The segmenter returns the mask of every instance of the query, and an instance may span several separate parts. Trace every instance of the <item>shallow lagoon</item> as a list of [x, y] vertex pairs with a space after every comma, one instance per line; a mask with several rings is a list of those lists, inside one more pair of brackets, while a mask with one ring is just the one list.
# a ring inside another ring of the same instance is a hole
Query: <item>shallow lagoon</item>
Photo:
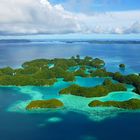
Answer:
[[[69, 86], [72, 83], [65, 83], [60, 79], [58, 83], [51, 87], [0, 87], [0, 110], [1, 108], [0, 117], [0, 139], [3, 140], [26, 140], [39, 140], [37, 139], [44, 140], [44, 139], [51, 140], [56, 140], [60, 139], [65, 140], [107, 140], [112, 139], [116, 140], [120, 139], [135, 140], [139, 139], [140, 114], [137, 112], [130, 113], [119, 110], [114, 110], [114, 108], [106, 109], [100, 108], [92, 110], [87, 107], [86, 105], [91, 99], [86, 100], [81, 97], [76, 97], [71, 95], [65, 96], [66, 95], [60, 96], [58, 94], [59, 89]], [[22, 62], [33, 59], [40, 58], [68, 57], [78, 54], [82, 56], [90, 55], [94, 57], [101, 57], [107, 61], [107, 68], [112, 71], [119, 71], [118, 64], [123, 63], [127, 64], [127, 70], [122, 72], [126, 74], [136, 72], [140, 72], [140, 62], [139, 64], [140, 56], [139, 54], [140, 50], [140, 44], [105, 44], [83, 43], [57, 43], [53, 44], [43, 43], [35, 42], [37, 43], [23, 44], [0, 44], [0, 67], [9, 65], [14, 67], [18, 67]], [[54, 110], [43, 113], [26, 113], [23, 109], [27, 102], [31, 99], [48, 99], [56, 97], [65, 102], [66, 106], [64, 109], [55, 111]], [[105, 97], [101, 97], [100, 100], [105, 101], [110, 99], [115, 100], [125, 100], [133, 98], [139, 98], [139, 96], [132, 92], [131, 93], [132, 87], [128, 87], [128, 94], [123, 93], [111, 93]], [[91, 86], [95, 85], [104, 79], [97, 80], [90, 78], [86, 79], [77, 77], [76, 83], [83, 86]]]
[[91, 108], [87, 105], [92, 101], [94, 100], [107, 101], [111, 100], [118, 101], [125, 101], [134, 98], [140, 98], [140, 95], [137, 94], [131, 91], [134, 89], [128, 86], [128, 91], [120, 92], [113, 92], [107, 95], [108, 96], [98, 97], [88, 98], [71, 95], [59, 95], [59, 91], [64, 88], [74, 83], [77, 83], [78, 85], [88, 87], [86, 86], [95, 86], [102, 83], [104, 81], [103, 78], [99, 78], [97, 81], [97, 78], [87, 78], [86, 80], [90, 80], [92, 84], [90, 85], [88, 84], [90, 83], [86, 82], [83, 84], [84, 83], [80, 81], [84, 81], [85, 79], [86, 78], [77, 77], [75, 82], [70, 82], [68, 83], [63, 81], [63, 79], [58, 79], [58, 83], [57, 81], [53, 86], [47, 87], [36, 87], [32, 86], [18, 87], [12, 87], [21, 94], [24, 94], [29, 96], [30, 97], [28, 100], [20, 101], [15, 102], [15, 103], [8, 108], [8, 111], [12, 112], [29, 113], [47, 113], [51, 111], [50, 109], [46, 110], [47, 109], [38, 109], [34, 111], [26, 111], [26, 107], [32, 99], [33, 100], [37, 100], [50, 99], [57, 98], [63, 102], [64, 104], [64, 108], [56, 110], [53, 110], [53, 111], [64, 113], [67, 112], [72, 111], [82, 113], [86, 115], [92, 120], [97, 121], [101, 121], [109, 117], [117, 116], [119, 113], [126, 112], [126, 110], [118, 109], [111, 107], [106, 107], [108, 108], [102, 107], [97, 107]]

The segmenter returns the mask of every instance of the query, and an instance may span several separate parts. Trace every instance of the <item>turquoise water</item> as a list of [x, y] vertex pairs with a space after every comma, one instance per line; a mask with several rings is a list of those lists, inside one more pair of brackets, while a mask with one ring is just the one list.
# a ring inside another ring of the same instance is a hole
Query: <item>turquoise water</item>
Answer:
[[[14, 89], [18, 91], [22, 94], [28, 95], [30, 98], [30, 99], [23, 101], [18, 101], [12, 105], [8, 108], [8, 111], [13, 112], [28, 113], [32, 113], [25, 110], [26, 107], [29, 103], [31, 100], [35, 100], [50, 99], [57, 98], [63, 102], [65, 106], [64, 107], [64, 108], [58, 110], [58, 112], [65, 112], [72, 111], [76, 112], [83, 113], [88, 116], [91, 120], [98, 121], [100, 121], [112, 116], [115, 116], [122, 112], [126, 112], [126, 110], [118, 109], [117, 109], [113, 107], [108, 108], [102, 107], [91, 108], [87, 105], [92, 101], [94, 100], [107, 101], [113, 100], [116, 101], [125, 101], [134, 98], [140, 99], [140, 95], [137, 94], [133, 92], [132, 93], [133, 87], [128, 85], [128, 91], [122, 92], [113, 92], [108, 94], [107, 96], [101, 97], [88, 98], [71, 95], [59, 95], [59, 91], [62, 89], [67, 87], [75, 83], [81, 86], [89, 87], [91, 86], [95, 86], [101, 84], [104, 80], [104, 78], [87, 78], [77, 77], [75, 82], [64, 82], [63, 79], [58, 79], [58, 80], [53, 86], [47, 87], [33, 87], [29, 86], [23, 87], [14, 87]], [[42, 109], [40, 110], [36, 110], [32, 112], [39, 113], [46, 113], [47, 111], [47, 109]], [[105, 112], [106, 111], [105, 115], [101, 112]], [[113, 112], [111, 115], [110, 112], [111, 111]], [[98, 111], [98, 115], [97, 113]]]
[[[123, 101], [128, 100], [134, 98], [140, 98], [140, 96], [132, 92], [133, 86], [127, 84], [127, 92], [113, 92], [106, 96], [102, 97], [94, 98], [90, 98], [78, 97], [71, 95], [59, 95], [59, 91], [63, 88], [67, 87], [74, 83], [83, 86], [89, 86], [87, 87], [95, 86], [102, 83], [105, 80], [102, 78], [86, 78], [76, 77], [76, 82], [64, 82], [63, 79], [58, 79], [58, 81], [55, 85], [48, 87], [0, 87], [0, 140], [45, 140], [43, 139], [52, 140], [103, 140], [125, 140], [123, 139], [132, 140], [138, 140], [140, 136], [139, 134], [140, 116], [139, 111], [132, 112], [125, 110], [113, 108], [114, 107], [106, 108], [99, 107], [93, 108], [89, 108], [88, 103], [93, 100], [108, 101], [108, 100]], [[35, 42], [37, 43], [15, 44], [17, 43], [7, 44], [0, 44], [0, 65], [1, 67], [9, 65], [13, 67], [19, 67], [21, 63], [25, 61], [34, 59], [39, 58], [71, 57], [73, 55], [79, 54], [83, 57], [87, 55], [95, 57], [99, 57], [105, 59], [107, 63], [106, 68], [111, 71], [119, 71], [125, 74], [131, 73], [135, 73], [140, 72], [140, 54], [139, 56], [140, 48], [140, 44], [107, 44], [81, 43], [65, 43], [61, 44], [57, 43], [52, 44], [45, 43]], [[57, 98], [64, 102], [65, 107], [57, 110], [40, 110], [32, 112], [29, 112], [25, 110], [26, 105], [32, 100], [45, 99], [51, 99], [53, 98]], [[120, 70], [118, 66], [121, 63], [125, 63], [127, 67], [125, 71]]]
[[106, 78], [88, 78], [76, 77], [76, 82], [75, 80], [74, 84], [77, 84], [84, 87], [89, 87], [96, 86], [102, 84], [105, 79]]

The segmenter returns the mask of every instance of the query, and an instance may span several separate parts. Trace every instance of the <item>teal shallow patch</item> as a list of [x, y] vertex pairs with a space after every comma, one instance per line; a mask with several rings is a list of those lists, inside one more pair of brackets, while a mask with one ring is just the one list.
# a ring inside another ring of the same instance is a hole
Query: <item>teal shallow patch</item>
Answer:
[[53, 68], [54, 66], [54, 64], [48, 64], [49, 69], [50, 68]]
[[80, 66], [72, 66], [74, 67], [69, 67], [68, 71], [70, 72], [74, 72], [80, 69]]
[[83, 136], [82, 135], [81, 140], [97, 140], [97, 138], [93, 136]]
[[51, 117], [53, 118], [49, 118], [47, 121], [47, 122], [54, 123], [61, 122], [63, 120], [61, 118], [57, 117]]
[[129, 91], [123, 91], [125, 92], [122, 91], [120, 92], [113, 92], [104, 97], [101, 97], [101, 101], [125, 101], [129, 100], [133, 98], [140, 99], [140, 95], [137, 94], [133, 92]]
[[48, 125], [48, 123], [58, 123], [62, 121], [62, 118], [58, 117], [52, 117], [48, 118], [43, 122], [39, 124], [39, 127], [44, 127]]
[[90, 87], [94, 86], [101, 85], [106, 78], [95, 78], [97, 77], [93, 78], [86, 78], [80, 77], [76, 77], [76, 82], [75, 80], [74, 84], [78, 84], [78, 85], [86, 87]]
[[[137, 94], [131, 91], [133, 87], [129, 86], [128, 87], [128, 91], [124, 92], [113, 92], [107, 95], [108, 96], [101, 97], [87, 98], [78, 96], [70, 95], [59, 95], [58, 93], [60, 89], [67, 87], [72, 84], [74, 83], [72, 82], [64, 82], [63, 79], [58, 79], [58, 83], [57, 81], [53, 86], [47, 87], [34, 87], [30, 86], [24, 87], [13, 87], [21, 93], [24, 94], [29, 95], [30, 99], [25, 101], [20, 101], [20, 100], [15, 103], [8, 108], [8, 111], [14, 112], [27, 113], [51, 113], [51, 110], [49, 110], [43, 109], [30, 112], [25, 109], [31, 100], [38, 100], [47, 99], [56, 98], [60, 100], [64, 103], [64, 108], [56, 110], [62, 113], [71, 111], [83, 113], [93, 120], [98, 121], [100, 121], [109, 117], [113, 117], [117, 115], [119, 113], [127, 111], [127, 110], [120, 109], [112, 107], [89, 107], [88, 105], [91, 101], [95, 100], [106, 101], [112, 100], [117, 101], [123, 101], [128, 100], [133, 98], [137, 98], [140, 99], [140, 95]], [[75, 83], [77, 82], [80, 85], [85, 86], [89, 86], [98, 84], [103, 81], [103, 78], [89, 78], [85, 79], [85, 78], [78, 77], [75, 79], [77, 79]], [[48, 120], [50, 122], [59, 120], [55, 118], [50, 118], [52, 119]]]

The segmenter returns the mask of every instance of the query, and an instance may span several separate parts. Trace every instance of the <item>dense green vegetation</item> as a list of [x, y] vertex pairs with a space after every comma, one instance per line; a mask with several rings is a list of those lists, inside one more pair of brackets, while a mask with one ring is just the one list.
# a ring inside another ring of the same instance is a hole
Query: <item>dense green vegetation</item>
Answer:
[[29, 85], [38, 86], [49, 85], [53, 85], [57, 80], [55, 78], [51, 79], [38, 79], [31, 76], [23, 75], [17, 75], [13, 76], [5, 75], [6, 76], [1, 76], [0, 79], [0, 85], [8, 85], [23, 86]]
[[99, 69], [90, 71], [91, 75], [90, 73], [91, 77], [109, 77], [112, 73], [111, 72], [107, 72], [105, 68], [101, 68], [103, 69]]
[[121, 102], [117, 101], [110, 101], [102, 102], [97, 100], [93, 101], [90, 103], [89, 104], [90, 107], [101, 107], [99, 106], [106, 107], [114, 107], [126, 109], [140, 109], [140, 100], [138, 99], [129, 99], [131, 100]]
[[86, 74], [84, 69], [80, 68], [82, 69], [80, 69], [75, 72], [74, 73], [75, 76], [88, 77], [88, 74]]
[[[105, 62], [102, 60], [98, 58], [94, 58], [87, 56], [84, 58], [82, 60], [78, 54], [76, 57], [72, 56], [71, 58], [67, 59], [62, 58], [46, 59], [39, 59], [23, 63], [22, 68], [16, 69], [14, 69], [10, 67], [1, 68], [0, 71], [0, 85], [9, 85], [24, 86], [29, 85], [38, 86], [42, 86], [53, 85], [57, 80], [57, 78], [63, 78], [63, 80], [67, 82], [71, 81], [75, 81], [75, 76], [88, 77], [106, 77], [104, 78], [110, 77], [120, 83], [129, 84], [133, 85], [135, 88], [134, 92], [140, 94], [140, 75], [133, 74], [127, 75], [122, 75], [121, 73], [117, 72], [116, 73], [108, 72], [105, 68]], [[112, 82], [111, 86], [106, 85], [103, 85], [108, 82], [106, 80], [103, 84], [92, 88], [81, 87], [77, 85], [73, 85], [67, 89], [75, 89], [74, 92], [70, 91], [71, 94], [79, 95], [87, 97], [106, 95], [108, 92], [118, 90], [125, 90], [123, 84], [113, 84]], [[78, 67], [76, 66], [80, 67], [77, 70], [73, 71], [69, 71], [69, 69], [73, 67]], [[123, 68], [125, 67], [125, 64], [120, 64], [120, 67]], [[123, 89], [116, 89], [116, 87], [120, 87]], [[61, 90], [61, 92], [60, 93], [64, 92], [66, 89], [65, 90]], [[114, 89], [110, 88], [112, 86]], [[52, 67], [49, 66], [52, 65]], [[81, 91], [84, 90], [84, 92]]]
[[116, 80], [121, 83], [124, 83], [133, 85], [135, 88], [134, 92], [138, 93], [139, 95], [140, 93], [140, 76], [135, 74], [125, 75], [120, 74], [122, 73], [117, 72], [113, 74], [112, 73], [112, 77], [115, 81]]
[[[83, 59], [82, 60], [78, 54], [75, 58], [74, 56], [68, 59], [59, 58], [51, 59], [39, 59], [23, 63], [22, 66], [22, 68], [17, 69], [13, 69], [9, 67], [3, 68], [0, 69], [0, 85], [9, 85], [24, 86], [29, 85], [40, 86], [53, 85], [57, 80], [55, 79], [59, 78], [63, 78], [65, 82], [66, 81], [73, 81], [75, 80], [75, 76], [87, 77], [91, 76], [89, 74], [85, 74], [85, 67], [88, 66], [88, 67], [101, 68], [105, 65], [105, 62], [102, 60], [97, 58], [93, 59], [92, 57], [88, 57], [88, 56]], [[80, 66], [80, 69], [76, 71], [72, 72], [68, 71], [69, 67]], [[50, 64], [54, 66], [51, 67], [49, 66]]]
[[71, 81], [75, 81], [75, 77], [74, 73], [67, 73], [67, 75], [65, 75], [63, 80], [67, 82]]
[[[75, 56], [77, 57], [72, 56], [71, 58], [67, 59], [62, 58], [46, 59], [39, 59], [23, 63], [21, 68], [15, 69], [14, 69], [10, 67], [1, 68], [0, 71], [0, 85], [4, 85], [27, 86], [44, 86], [53, 85], [56, 81], [57, 83], [57, 78], [63, 78], [63, 81], [69, 82], [74, 81], [76, 80], [76, 76], [85, 77], [104, 77], [105, 79], [103, 83], [94, 87], [82, 87], [78, 85], [74, 84], [70, 86], [59, 91], [60, 94], [70, 94], [89, 98], [92, 97], [98, 97], [105, 96], [111, 92], [116, 91], [125, 91], [127, 90], [126, 85], [127, 84], [133, 85], [135, 87], [134, 92], [140, 94], [140, 74], [138, 75], [134, 74], [124, 75], [118, 72], [112, 73], [114, 72], [108, 72], [105, 68], [105, 62], [102, 60], [98, 58], [94, 58], [87, 56], [86, 57], [81, 59], [79, 55]], [[132, 100], [122, 102], [112, 101], [103, 102], [99, 101], [92, 101], [89, 105], [90, 107], [99, 106], [105, 106], [107, 107], [112, 106], [120, 108], [129, 109], [139, 109], [140, 107], [140, 100], [136, 99], [130, 99]], [[64, 106], [64, 104], [60, 101], [56, 99], [51, 99], [53, 100], [40, 100], [32, 101], [27, 105], [26, 109], [29, 110], [41, 108], [58, 108]], [[120, 64], [119, 67], [124, 69], [125, 68], [125, 64]], [[112, 83], [114, 79], [116, 82]]]
[[56, 99], [53, 99], [49, 100], [40, 100], [32, 101], [27, 105], [26, 109], [29, 110], [43, 108], [59, 108], [64, 106], [64, 104], [60, 101]]
[[94, 70], [90, 71], [90, 75], [93, 77], [110, 77], [119, 82], [120, 83], [129, 84], [134, 86], [135, 88], [134, 92], [138, 93], [139, 95], [140, 93], [140, 77], [139, 73], [138, 75], [135, 74], [123, 75], [119, 72], [114, 72], [116, 73], [106, 71], [106, 69], [104, 68], [100, 68], [102, 69], [98, 69], [94, 71], [92, 71]]
[[125, 68], [125, 64], [120, 64], [119, 67], [124, 69]]
[[103, 84], [98, 86], [92, 87], [82, 87], [78, 85], [75, 85], [75, 84], [61, 90], [60, 93], [61, 94], [70, 94], [78, 96], [89, 97], [99, 97], [104, 96], [111, 92], [116, 91], [125, 91], [127, 90], [124, 84], [118, 83], [116, 84], [112, 83], [112, 81], [108, 79], [106, 80], [105, 80]]

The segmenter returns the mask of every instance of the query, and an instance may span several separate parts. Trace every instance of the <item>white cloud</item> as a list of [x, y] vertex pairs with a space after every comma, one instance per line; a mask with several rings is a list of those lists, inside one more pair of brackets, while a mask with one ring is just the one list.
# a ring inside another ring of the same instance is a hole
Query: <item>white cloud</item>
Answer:
[[[113, 12], [99, 13], [95, 13], [91, 15], [79, 14], [79, 19], [81, 24], [82, 23], [88, 28], [87, 31], [93, 33], [93, 32], [98, 33], [114, 33], [118, 34], [131, 33], [140, 33], [140, 27], [138, 23], [140, 23], [140, 11], [124, 11], [120, 12]], [[134, 30], [135, 27], [135, 32]]]
[[82, 13], [73, 13], [66, 10], [65, 10], [61, 4], [53, 5], [47, 0], [13, 0], [0, 0], [0, 33], [3, 34], [36, 34], [43, 33], [41, 34], [70, 33], [75, 33], [79, 32], [84, 33], [108, 33], [121, 34], [136, 33], [140, 33], [140, 11], [131, 11], [117, 12], [95, 13], [89, 15]]
[[69, 12], [65, 11], [61, 5], [52, 5], [46, 0], [26, 0], [22, 1], [16, 0], [0, 0], [0, 32], [7, 33], [61, 33], [74, 32], [78, 32], [80, 29], [79, 23], [78, 25], [77, 21], [76, 16]]
[[140, 22], [136, 22], [130, 26], [130, 27], [123, 32], [127, 33], [140, 33]]

